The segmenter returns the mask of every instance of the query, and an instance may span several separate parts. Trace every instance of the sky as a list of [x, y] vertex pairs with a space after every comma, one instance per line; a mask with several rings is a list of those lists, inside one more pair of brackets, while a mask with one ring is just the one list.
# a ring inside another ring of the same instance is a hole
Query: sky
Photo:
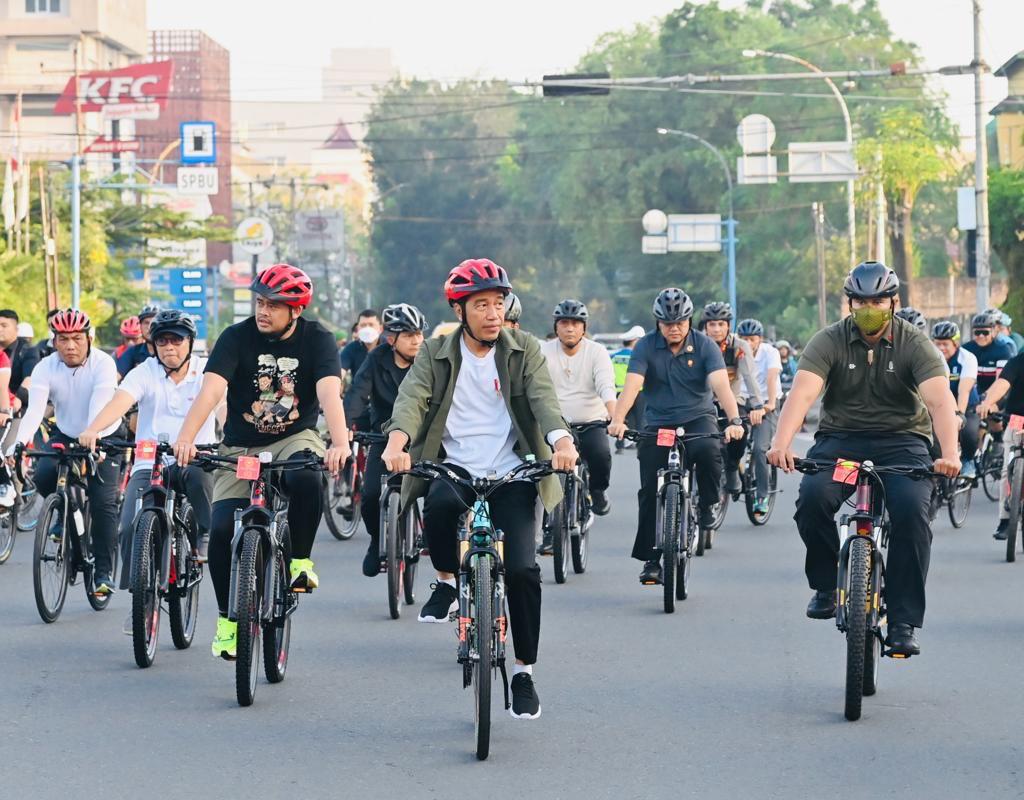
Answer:
[[[207, 0], [147, 0], [149, 28], [200, 28], [230, 50], [232, 57], [232, 92], [236, 99], [319, 99], [320, 69], [329, 62], [331, 47], [389, 47], [402, 75], [443, 79], [472, 78], [539, 79], [542, 74], [568, 70], [602, 33], [630, 27], [663, 15], [681, 4], [675, 0], [631, 0], [627, 2], [595, 2], [588, 0], [521, 0], [505, 3], [464, 0], [341, 2], [334, 0], [258, 0], [218, 2]], [[972, 59], [971, 0], [879, 0], [896, 36], [919, 44], [927, 67], [969, 63]], [[1021, 0], [983, 0], [983, 55], [993, 70], [1024, 47]], [[973, 80], [967, 76], [939, 78], [939, 85], [948, 95], [948, 112], [961, 129], [964, 149], [973, 150]], [[1006, 95], [1006, 80], [990, 77], [985, 80], [986, 108], [991, 108]], [[724, 0], [723, 6], [741, 6], [740, 0]]]

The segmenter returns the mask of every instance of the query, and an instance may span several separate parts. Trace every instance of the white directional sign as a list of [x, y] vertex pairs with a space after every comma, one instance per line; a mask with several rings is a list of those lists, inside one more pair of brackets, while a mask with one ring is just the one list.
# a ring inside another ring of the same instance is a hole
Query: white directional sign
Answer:
[[826, 182], [844, 182], [858, 178], [857, 164], [849, 142], [842, 141], [836, 142], [791, 142], [789, 146], [789, 180], [793, 183]]
[[769, 153], [776, 137], [775, 126], [767, 116], [759, 114], [752, 114], [743, 118], [737, 128], [737, 138], [744, 154], [737, 159], [737, 183], [742, 184], [768, 184], [777, 182], [777, 158]]
[[720, 252], [722, 241], [722, 223], [720, 214], [668, 214], [668, 235], [667, 252]]
[[267, 220], [257, 217], [243, 219], [236, 229], [235, 238], [240, 248], [251, 255], [259, 255], [268, 249], [274, 241], [273, 229]]
[[219, 175], [217, 167], [180, 167], [177, 171], [177, 185], [179, 193], [189, 195], [216, 195], [219, 190]]

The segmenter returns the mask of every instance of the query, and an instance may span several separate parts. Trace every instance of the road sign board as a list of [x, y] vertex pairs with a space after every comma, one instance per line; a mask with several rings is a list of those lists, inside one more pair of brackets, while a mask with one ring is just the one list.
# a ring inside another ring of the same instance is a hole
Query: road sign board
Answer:
[[135, 152], [139, 151], [141, 144], [140, 140], [113, 140], [101, 135], [84, 149], [84, 153], [112, 153]]
[[790, 142], [789, 147], [789, 159], [788, 170], [790, 183], [829, 182], [844, 182], [856, 179], [859, 175], [851, 144], [843, 140], [833, 142]]
[[217, 167], [180, 167], [177, 171], [177, 185], [179, 193], [189, 195], [213, 195], [219, 192], [219, 175]]
[[672, 252], [721, 252], [722, 224], [720, 214], [668, 214], [668, 240], [667, 251]]
[[240, 248], [251, 255], [258, 255], [266, 251], [272, 244], [274, 240], [273, 230], [268, 220], [257, 217], [250, 217], [243, 220], [236, 228], [235, 238]]
[[642, 254], [657, 254], [659, 255], [668, 253], [668, 236], [655, 234], [653, 235], [646, 235], [642, 236], [641, 247]]
[[216, 136], [215, 123], [208, 121], [190, 121], [180, 123], [180, 161], [184, 164], [211, 164], [216, 163]]
[[962, 230], [976, 230], [977, 226], [977, 196], [975, 186], [957, 187], [957, 214], [958, 222], [957, 227]]

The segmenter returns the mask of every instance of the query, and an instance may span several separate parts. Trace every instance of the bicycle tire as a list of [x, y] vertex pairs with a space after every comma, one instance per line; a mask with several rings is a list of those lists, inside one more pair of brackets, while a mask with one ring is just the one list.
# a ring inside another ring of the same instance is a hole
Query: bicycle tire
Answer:
[[354, 463], [353, 465], [352, 488], [351, 492], [352, 502], [352, 511], [350, 519], [341, 518], [343, 523], [340, 526], [342, 540], [351, 539], [358, 529], [361, 521], [361, 511], [363, 484], [363, 476]]
[[38, 519], [39, 513], [41, 511], [43, 500], [39, 495], [37, 491], [33, 487], [27, 503], [24, 496], [25, 488], [23, 485], [21, 501], [19, 506], [18, 519], [17, 525], [19, 532], [26, 533], [34, 529]]
[[403, 590], [405, 603], [412, 606], [415, 602], [415, 579], [419, 558], [419, 544], [421, 540], [422, 524], [418, 506], [414, 500], [405, 513], [405, 543], [405, 571], [403, 581]]
[[18, 530], [18, 521], [20, 505], [20, 500], [18, 500], [4, 514], [0, 515], [0, 564], [5, 563], [10, 557], [13, 551]]
[[[62, 528], [62, 534], [56, 542], [49, 535], [50, 528], [63, 518], [64, 495], [56, 493], [46, 498], [41, 509], [36, 527], [33, 556], [33, 578], [34, 592], [37, 610], [44, 622], [53, 623], [58, 619], [66, 599], [67, 591], [70, 580], [71, 558], [68, 547], [69, 539], [66, 530]], [[43, 564], [53, 564], [51, 583], [53, 587], [52, 599], [44, 596], [44, 583]], [[47, 556], [47, 550], [52, 547], [53, 555]]]
[[1014, 458], [1010, 461], [1008, 478], [1010, 489], [1010, 494], [1008, 500], [1008, 521], [1006, 533], [1006, 544], [1005, 557], [1007, 562], [1014, 562], [1016, 557], [1016, 542], [1021, 523], [1022, 484], [1024, 484], [1024, 462], [1019, 458]]
[[576, 535], [571, 536], [571, 557], [574, 574], [582, 574], [586, 571], [589, 555], [589, 519], [590, 511], [586, 503], [586, 492], [579, 492], [577, 517], [578, 523]]
[[[546, 514], [546, 526], [547, 532], [552, 538], [552, 542], [553, 548], [561, 545], [556, 545], [556, 541], [561, 535], [564, 525], [564, 521], [565, 513], [563, 503], [559, 502], [551, 511]], [[554, 571], [556, 582], [560, 583], [564, 583], [564, 573], [561, 581], [558, 580], [559, 568], [556, 564]], [[553, 552], [553, 561], [557, 561], [560, 556]]]
[[287, 608], [290, 599], [290, 577], [286, 555], [290, 550], [290, 531], [285, 514], [281, 514], [278, 523], [278, 533], [282, 546], [273, 553], [274, 562], [273, 579], [273, 611], [270, 622], [263, 631], [263, 649], [264, 669], [268, 682], [273, 684], [283, 682], [287, 671], [290, 647], [291, 616]]
[[953, 489], [947, 505], [950, 522], [954, 528], [958, 529], [962, 528], [966, 521], [970, 509], [973, 486], [969, 479], [957, 478], [953, 480]]
[[188, 649], [193, 641], [197, 623], [200, 594], [199, 588], [203, 572], [202, 565], [193, 554], [191, 543], [196, 540], [198, 533], [194, 510], [187, 502], [184, 506], [183, 520], [185, 525], [175, 531], [178, 561], [184, 568], [179, 567], [178, 580], [183, 579], [188, 587], [182, 596], [172, 585], [168, 601], [169, 626], [174, 646], [178, 649]]
[[1002, 445], [993, 438], [989, 436], [982, 454], [982, 460], [981, 481], [983, 490], [988, 499], [994, 502], [998, 501], [999, 497], [1002, 467]]
[[679, 563], [680, 513], [680, 485], [670, 482], [664, 488], [663, 510], [661, 518], [662, 522], [663, 582], [663, 591], [664, 613], [671, 613], [675, 612], [677, 568]]
[[386, 568], [389, 614], [392, 619], [399, 619], [401, 615], [402, 582], [405, 560], [401, 545], [404, 540], [404, 529], [403, 520], [400, 510], [400, 495], [396, 492], [391, 492], [388, 497], [385, 513], [385, 564]]
[[[718, 501], [712, 508], [713, 512], [713, 517], [712, 524], [709, 530], [716, 530], [721, 527], [724, 523], [731, 498], [730, 494], [726, 489], [725, 476], [724, 472], [719, 486]], [[706, 546], [710, 549], [711, 543]], [[709, 540], [714, 538], [712, 535]]]
[[154, 661], [159, 633], [161, 606], [158, 592], [160, 581], [159, 567], [162, 541], [161, 520], [156, 511], [142, 510], [134, 527], [132, 549], [132, 582], [131, 586], [132, 604], [132, 639], [135, 662], [139, 668], [148, 668]]
[[690, 577], [692, 568], [694, 544], [694, 537], [692, 531], [697, 528], [697, 520], [691, 503], [687, 501], [684, 508], [679, 510], [680, 529], [679, 540], [680, 544], [679, 561], [680, 566], [676, 579], [676, 599], [681, 601], [687, 599], [690, 585]]
[[871, 545], [866, 538], [858, 536], [849, 543], [848, 589], [846, 593], [846, 626], [847, 654], [844, 717], [853, 722], [861, 717], [865, 669], [865, 660], [870, 613], [868, 609], [871, 550]]
[[244, 531], [237, 577], [237, 655], [235, 665], [236, 698], [240, 706], [250, 706], [254, 700], [259, 671], [261, 627], [262, 583], [262, 559], [260, 533], [254, 529]]
[[491, 702], [494, 626], [493, 593], [490, 557], [477, 556], [473, 566], [473, 616], [478, 658], [474, 663], [475, 669], [474, 682], [476, 755], [478, 760], [486, 760], [489, 754], [491, 718]]
[[565, 584], [569, 570], [571, 546], [570, 542], [568, 497], [563, 499], [559, 506], [560, 512], [557, 516], [558, 527], [552, 526], [553, 562], [555, 581], [559, 584]]
[[[349, 529], [346, 521], [337, 511], [346, 497], [350, 497], [343, 474], [335, 478], [328, 476], [322, 489], [324, 509], [324, 517], [329, 530], [336, 540], [342, 541], [352, 538], [355, 532], [355, 528]], [[353, 509], [354, 514], [357, 509]]]
[[882, 646], [881, 639], [875, 628], [878, 622], [883, 602], [884, 592], [882, 581], [881, 571], [872, 564], [871, 577], [869, 585], [869, 599], [875, 606], [869, 613], [870, 624], [865, 645], [865, 661], [863, 685], [863, 696], [873, 696], [877, 691], [879, 666], [882, 655]]
[[770, 518], [775, 507], [777, 490], [777, 468], [773, 465], [769, 465], [769, 493], [766, 499], [767, 505], [767, 510], [763, 513], [757, 513], [754, 509], [754, 503], [756, 490], [746, 492], [744, 497], [745, 503], [745, 508], [748, 519], [754, 526], [762, 526], [766, 525]]

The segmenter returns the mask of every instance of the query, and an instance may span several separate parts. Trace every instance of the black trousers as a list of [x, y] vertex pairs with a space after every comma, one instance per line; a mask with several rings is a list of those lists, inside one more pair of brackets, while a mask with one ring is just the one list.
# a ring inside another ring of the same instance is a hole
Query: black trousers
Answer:
[[[508, 610], [516, 658], [527, 664], [536, 663], [541, 617], [541, 572], [535, 558], [536, 510], [537, 489], [533, 482], [517, 481], [502, 486], [489, 497], [488, 504], [494, 526], [504, 532], [504, 562]], [[424, 530], [433, 565], [438, 572], [458, 573], [459, 568], [457, 527], [461, 516], [473, 501], [472, 494], [464, 490], [458, 490], [441, 480], [435, 480], [430, 485], [424, 504]], [[452, 468], [461, 474], [467, 474], [457, 466]]]
[[[638, 526], [632, 553], [633, 558], [643, 561], [652, 561], [660, 558], [660, 552], [654, 549], [657, 501], [657, 471], [666, 466], [671, 448], [658, 446], [654, 440], [645, 439], [639, 442], [637, 452], [639, 463], [641, 488], [638, 492]], [[696, 440], [687, 444], [685, 448], [687, 464], [695, 464], [701, 510], [706, 511], [717, 499], [723, 466], [722, 449], [718, 440], [709, 438]], [[681, 424], [688, 433], [718, 433], [718, 423], [714, 416], [708, 415]]]
[[960, 431], [959, 438], [961, 449], [961, 459], [973, 458], [977, 450], [980, 437], [980, 418], [976, 412], [972, 409], [965, 413], [964, 424]]
[[381, 477], [386, 472], [381, 456], [385, 448], [385, 443], [372, 443], [367, 452], [361, 503], [361, 518], [374, 546], [378, 543], [380, 530], [380, 505]]
[[[931, 535], [929, 520], [930, 481], [886, 474], [882, 479], [891, 526], [886, 562], [886, 594], [889, 623], [908, 623], [916, 627], [922, 627], [925, 610], [925, 583], [930, 559]], [[836, 589], [838, 557], [840, 542], [834, 516], [856, 487], [834, 481], [831, 470], [813, 475], [805, 475], [801, 481], [794, 519], [807, 549], [805, 570], [810, 587], [821, 592]], [[910, 434], [819, 434], [806, 457], [813, 459], [830, 460], [842, 457], [857, 461], [870, 460], [880, 466], [930, 466], [928, 444], [923, 438]]]
[[[96, 573], [101, 576], [111, 576], [116, 558], [119, 478], [122, 459], [120, 455], [109, 456], [97, 464], [96, 475], [88, 479], [87, 492], [91, 522], [91, 534]], [[58, 463], [56, 458], [39, 458], [35, 467], [34, 480], [40, 496], [45, 497], [53, 493], [56, 487]], [[73, 439], [56, 429], [50, 437], [50, 443], [77, 444], [77, 439]], [[113, 435], [122, 434], [120, 430]]]
[[608, 488], [610, 482], [611, 462], [611, 452], [608, 432], [603, 428], [592, 428], [577, 436], [580, 455], [589, 472], [590, 489], [594, 491], [605, 492]]
[[[288, 514], [291, 548], [290, 559], [309, 559], [317, 528], [322, 518], [322, 502], [323, 472], [306, 468], [279, 472], [282, 492], [289, 498]], [[215, 590], [219, 611], [222, 616], [227, 615], [231, 567], [231, 542], [234, 531], [234, 510], [249, 507], [249, 498], [232, 498], [214, 502], [212, 508], [208, 564], [211, 578]], [[302, 460], [304, 455], [296, 454], [291, 458]]]

